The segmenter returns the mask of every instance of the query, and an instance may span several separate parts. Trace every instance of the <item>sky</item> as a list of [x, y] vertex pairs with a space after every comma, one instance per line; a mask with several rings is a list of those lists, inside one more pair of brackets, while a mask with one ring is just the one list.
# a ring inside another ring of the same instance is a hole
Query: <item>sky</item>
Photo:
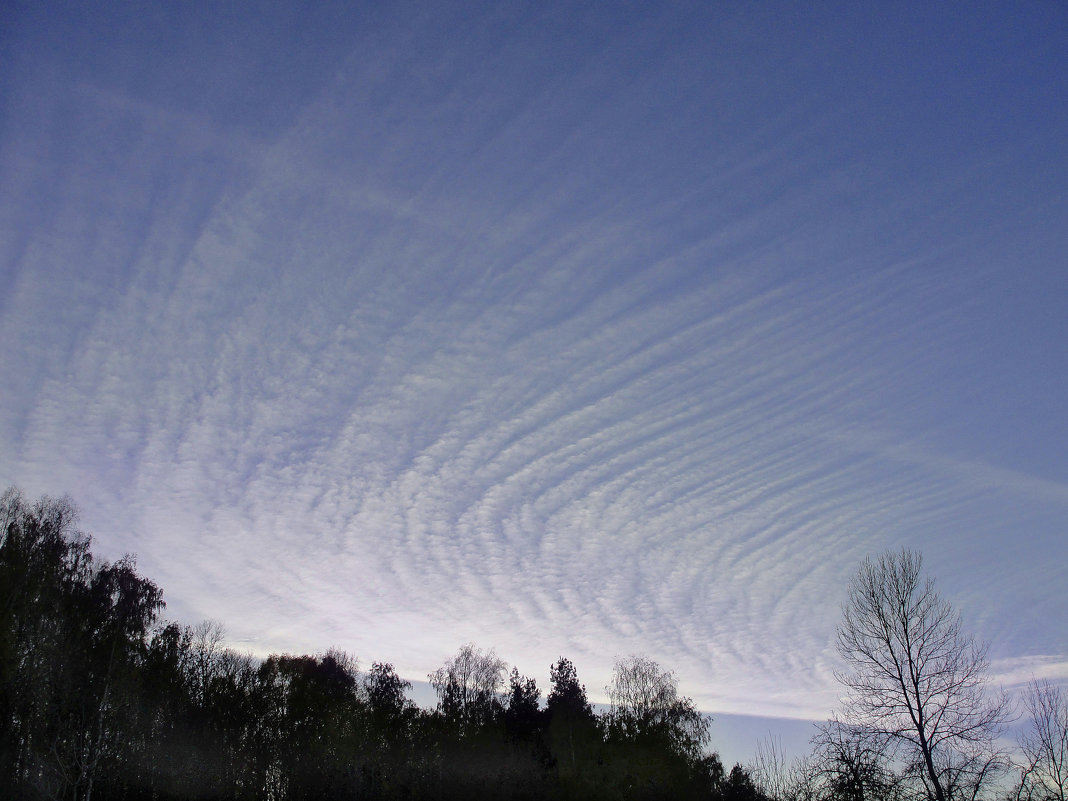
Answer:
[[1068, 681], [1068, 414], [1068, 10], [1063, 3], [365, 3], [62, 3], [12, 1], [0, 13], [0, 486], [73, 498], [102, 558], [136, 553], [140, 571], [163, 587], [171, 620], [221, 620], [234, 647], [260, 654], [341, 648], [420, 680], [466, 641], [490, 649], [547, 687], [549, 664], [566, 655], [598, 701], [617, 657], [643, 653], [676, 672], [682, 691], [711, 713], [823, 720], [839, 701], [834, 636], [849, 579], [868, 554], [913, 547], [974, 636], [989, 643], [991, 679], [1010, 688], [1034, 676]]

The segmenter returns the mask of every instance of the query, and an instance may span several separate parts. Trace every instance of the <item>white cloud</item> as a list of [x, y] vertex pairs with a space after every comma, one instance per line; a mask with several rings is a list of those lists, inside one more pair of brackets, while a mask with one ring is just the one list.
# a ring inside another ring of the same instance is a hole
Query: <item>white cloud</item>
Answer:
[[[571, 656], [594, 695], [607, 680], [614, 656], [641, 650], [675, 669], [700, 704], [727, 711], [823, 716], [834, 699], [831, 641], [844, 582], [864, 554], [899, 543], [920, 546], [985, 636], [1006, 635], [998, 659], [1064, 649], [1035, 610], [1063, 621], [1066, 611], [1052, 563], [1068, 491], [1058, 480], [940, 451], [926, 436], [958, 408], [925, 405], [927, 394], [969, 331], [957, 321], [960, 263], [932, 271], [929, 257], [960, 258], [943, 240], [871, 245], [871, 224], [849, 229], [862, 211], [891, 222], [911, 217], [908, 181], [852, 210], [842, 194], [882, 174], [840, 158], [826, 174], [810, 161], [826, 135], [823, 117], [802, 108], [794, 135], [711, 127], [730, 142], [714, 159], [709, 146], [649, 155], [668, 122], [619, 131], [659, 91], [660, 70], [629, 87], [614, 84], [610, 53], [580, 76], [515, 99], [488, 74], [466, 78], [425, 108], [413, 106], [404, 77], [359, 51], [272, 137], [236, 136], [196, 115], [88, 86], [68, 102], [99, 121], [84, 141], [69, 143], [57, 168], [21, 140], [6, 160], [24, 187], [44, 179], [57, 208], [18, 217], [29, 232], [0, 325], [4, 340], [27, 345], [0, 355], [5, 376], [1, 476], [33, 491], [72, 492], [109, 556], [131, 549], [165, 589], [175, 615], [223, 619], [235, 640], [261, 651], [341, 647], [424, 674], [460, 642], [476, 640], [541, 678], [556, 656]], [[104, 158], [108, 136], [130, 125], [131, 159]], [[1013, 524], [1034, 526], [1034, 541], [1020, 544], [1009, 532]], [[605, 140], [619, 141], [618, 163], [601, 155]]]

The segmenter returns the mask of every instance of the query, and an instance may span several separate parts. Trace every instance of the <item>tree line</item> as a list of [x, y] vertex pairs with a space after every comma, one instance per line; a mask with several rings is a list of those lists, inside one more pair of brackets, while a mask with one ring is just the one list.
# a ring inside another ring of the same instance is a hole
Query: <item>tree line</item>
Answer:
[[976, 799], [1009, 792], [1004, 776], [1018, 772], [1011, 791], [1017, 801], [1065, 801], [1068, 709], [1062, 689], [1037, 682], [1028, 697], [1033, 718], [1015, 762], [996, 748], [1008, 702], [985, 691], [985, 652], [961, 632], [959, 620], [922, 574], [919, 557], [906, 551], [867, 561], [850, 587], [838, 644], [848, 670], [840, 676], [851, 694], [840, 714], [819, 728], [811, 755], [788, 766], [775, 749], [763, 749], [751, 765], [727, 769], [708, 747], [710, 719], [681, 694], [673, 672], [637, 655], [618, 660], [608, 687], [609, 708], [595, 713], [574, 664], [564, 656], [551, 666], [547, 693], [492, 652], [466, 644], [427, 677], [438, 696], [435, 709], [421, 709], [407, 697], [411, 686], [383, 661], [362, 670], [354, 657], [335, 649], [311, 655], [276, 654], [261, 660], [225, 647], [219, 623], [185, 626], [163, 619], [163, 591], [139, 573], [131, 557], [109, 562], [96, 558], [69, 499], [27, 500], [13, 488], [0, 496], [0, 786], [2, 798], [83, 800], [296, 799], [699, 799], [706, 801], [815, 801], [909, 798]]
[[493, 653], [467, 644], [428, 677], [439, 698], [435, 709], [422, 709], [407, 698], [410, 686], [389, 663], [375, 662], [362, 671], [355, 658], [337, 649], [310, 655], [275, 654], [260, 660], [224, 647], [221, 625], [210, 622], [191, 627], [164, 620], [163, 592], [127, 556], [112, 563], [94, 558], [89, 537], [78, 530], [76, 509], [68, 499], [27, 499], [10, 489], [0, 499], [0, 789], [0, 798], [84, 801], [208, 799], [502, 799], [756, 799], [755, 789], [742, 767], [726, 771], [715, 754], [706, 752], [709, 722], [679, 690], [675, 676], [652, 661], [634, 656], [617, 664], [612, 710], [595, 714], [573, 662], [562, 657], [553, 665], [545, 702], [535, 680], [511, 670]]

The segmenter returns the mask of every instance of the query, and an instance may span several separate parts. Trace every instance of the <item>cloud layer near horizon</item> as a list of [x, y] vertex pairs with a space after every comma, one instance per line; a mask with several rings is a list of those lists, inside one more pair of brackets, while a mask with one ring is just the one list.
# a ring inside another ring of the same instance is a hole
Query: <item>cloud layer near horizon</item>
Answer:
[[[821, 29], [826, 19], [716, 18], [696, 9], [608, 21], [508, 6], [470, 19], [459, 13], [258, 22], [227, 51], [226, 20], [205, 44], [191, 20], [100, 20], [68, 54], [23, 10], [0, 155], [5, 275], [0, 358], [0, 479], [35, 492], [72, 493], [106, 556], [131, 550], [166, 591], [172, 615], [221, 618], [235, 642], [262, 652], [340, 646], [419, 676], [467, 639], [491, 647], [543, 681], [550, 661], [567, 654], [595, 693], [617, 656], [641, 650], [675, 670], [706, 709], [822, 717], [834, 700], [832, 637], [846, 580], [864, 556], [887, 547], [916, 546], [1010, 681], [1034, 670], [1068, 678], [1063, 572], [1068, 485], [1064, 456], [1068, 274], [1064, 269], [1063, 195], [1047, 164], [1065, 165], [1065, 118], [1047, 114], [1065, 79], [1039, 75], [1056, 48], [1006, 32], [998, 84], [973, 49], [993, 28], [946, 18], [895, 20], [864, 54], [851, 42], [869, 23], [848, 17], [806, 48], [793, 41], [791, 25]], [[953, 31], [962, 64], [945, 62], [939, 50], [893, 51], [920, 27], [933, 42]], [[138, 74], [165, 22], [164, 64]], [[291, 53], [305, 39], [319, 44], [315, 57]]]

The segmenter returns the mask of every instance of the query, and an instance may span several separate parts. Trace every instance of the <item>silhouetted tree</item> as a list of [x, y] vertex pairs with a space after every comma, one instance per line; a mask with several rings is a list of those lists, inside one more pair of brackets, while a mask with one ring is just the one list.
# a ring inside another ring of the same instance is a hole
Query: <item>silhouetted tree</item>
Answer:
[[723, 801], [768, 801], [756, 786], [748, 772], [742, 766], [735, 764], [721, 786], [718, 794]]
[[1068, 796], [1068, 691], [1045, 680], [1033, 680], [1028, 687], [1025, 699], [1029, 720], [1018, 741], [1023, 757], [1020, 780], [1015, 797], [1029, 801], [1065, 801]]
[[506, 732], [511, 739], [519, 741], [530, 741], [541, 727], [542, 717], [539, 701], [540, 692], [534, 679], [519, 675], [518, 668], [513, 668], [509, 678], [509, 686], [504, 715]]
[[605, 689], [613, 706], [609, 718], [611, 727], [617, 736], [638, 740], [645, 738], [662, 738], [680, 754], [690, 758], [698, 758], [709, 736], [709, 720], [697, 711], [691, 699], [679, 696], [677, 679], [674, 674], [647, 657], [633, 655], [617, 661], [614, 667], [612, 683]]
[[595, 716], [573, 664], [563, 657], [551, 667], [551, 684], [544, 711], [535, 681], [513, 670], [503, 697], [504, 661], [469, 644], [430, 676], [440, 699], [436, 712], [420, 710], [406, 696], [410, 687], [388, 663], [376, 663], [361, 677], [354, 659], [337, 650], [315, 655], [273, 655], [261, 661], [225, 648], [221, 624], [210, 621], [191, 627], [157, 621], [163, 605], [160, 588], [139, 574], [131, 556], [111, 563], [94, 560], [88, 537], [76, 529], [73, 503], [44, 498], [30, 505], [14, 490], [0, 496], [0, 798], [129, 801], [356, 799], [409, 801], [487, 798], [533, 801], [543, 799], [687, 799], [706, 801], [743, 795], [745, 774], [726, 776], [717, 756], [693, 749], [705, 724], [687, 699], [678, 698], [672, 673], [657, 668], [646, 676], [664, 692], [649, 704], [630, 703], [634, 725], [613, 725], [613, 715]]
[[89, 549], [89, 538], [73, 527], [78, 516], [71, 501], [43, 498], [29, 505], [16, 490], [8, 490], [0, 499], [0, 709], [0, 767], [17, 795], [90, 799], [99, 777], [123, 772], [138, 725], [137, 698], [149, 631], [163, 605], [160, 589], [137, 574], [133, 560], [127, 556], [113, 564], [95, 562]]
[[585, 686], [579, 682], [576, 669], [570, 660], [562, 657], [550, 668], [550, 691], [547, 698], [546, 711], [550, 746], [558, 764], [562, 762], [564, 774], [574, 774], [578, 769], [578, 755], [583, 746], [587, 745], [595, 728], [595, 719], [586, 694]]
[[836, 720], [832, 720], [820, 725], [812, 741], [815, 748], [813, 778], [820, 783], [824, 795], [843, 801], [891, 801], [901, 795], [901, 779], [892, 769], [892, 744], [880, 733]]
[[51, 748], [60, 774], [75, 796], [90, 799], [102, 765], [112, 762], [129, 735], [128, 714], [136, 703], [140, 692], [140, 669], [147, 649], [149, 632], [163, 606], [161, 590], [153, 583], [138, 575], [132, 558], [128, 556], [113, 564], [103, 563], [93, 574], [88, 584], [75, 594], [81, 625], [76, 629], [72, 652], [65, 661], [63, 702], [62, 711], [66, 725], [56, 732]]
[[812, 766], [812, 760], [804, 757], [788, 762], [780, 739], [769, 736], [758, 743], [753, 759], [746, 767], [752, 781], [760, 793], [773, 801], [815, 801], [822, 796], [820, 786]]
[[346, 763], [348, 755], [356, 750], [356, 733], [354, 728], [358, 714], [357, 673], [355, 660], [342, 652], [328, 651], [324, 656], [270, 656], [260, 669], [261, 684], [266, 685], [276, 701], [272, 716], [276, 739], [267, 777], [288, 799], [332, 798], [354, 784]]
[[0, 498], [0, 696], [0, 770], [14, 793], [29, 796], [68, 793], [51, 747], [54, 741], [70, 736], [65, 707], [73, 700], [57, 695], [58, 690], [76, 691], [68, 685], [77, 677], [64, 667], [67, 658], [78, 659], [73, 642], [79, 612], [74, 600], [90, 579], [92, 564], [88, 538], [75, 528], [77, 513], [71, 500], [43, 497], [31, 505], [18, 490], [10, 488]]
[[411, 687], [411, 683], [400, 678], [396, 673], [392, 664], [375, 662], [365, 679], [363, 685], [370, 710], [384, 719], [389, 720], [397, 718], [410, 706], [406, 693]]
[[457, 723], [463, 732], [470, 733], [494, 721], [502, 709], [499, 695], [504, 679], [506, 664], [493, 650], [482, 651], [469, 643], [461, 647], [455, 656], [448, 660], [428, 677], [439, 698], [439, 708], [446, 718]]
[[413, 745], [418, 726], [419, 711], [406, 695], [412, 684], [398, 677], [392, 664], [375, 662], [363, 681], [363, 693], [367, 706], [366, 729], [366, 749], [362, 756], [361, 781], [364, 788], [372, 797], [390, 797], [397, 786], [410, 786], [414, 773], [421, 775], [426, 772], [417, 765], [425, 756], [416, 755], [419, 750]]
[[707, 719], [696, 710], [691, 700], [679, 696], [677, 681], [673, 673], [662, 668], [653, 660], [637, 655], [616, 661], [611, 682], [605, 689], [613, 706], [603, 718], [606, 740], [606, 758], [615, 766], [617, 775], [614, 781], [625, 794], [649, 799], [702, 797], [698, 789], [707, 783], [706, 766], [702, 761], [709, 725]]
[[1005, 698], [991, 698], [986, 694], [986, 650], [963, 632], [959, 615], [935, 592], [933, 581], [922, 574], [922, 558], [916, 553], [904, 549], [866, 560], [850, 584], [837, 639], [838, 650], [850, 669], [838, 676], [849, 690], [844, 714], [847, 722], [883, 738], [901, 754], [911, 775], [921, 782], [927, 794], [936, 801], [975, 796], [980, 788], [994, 779], [1002, 763], [993, 743], [1006, 714]]

